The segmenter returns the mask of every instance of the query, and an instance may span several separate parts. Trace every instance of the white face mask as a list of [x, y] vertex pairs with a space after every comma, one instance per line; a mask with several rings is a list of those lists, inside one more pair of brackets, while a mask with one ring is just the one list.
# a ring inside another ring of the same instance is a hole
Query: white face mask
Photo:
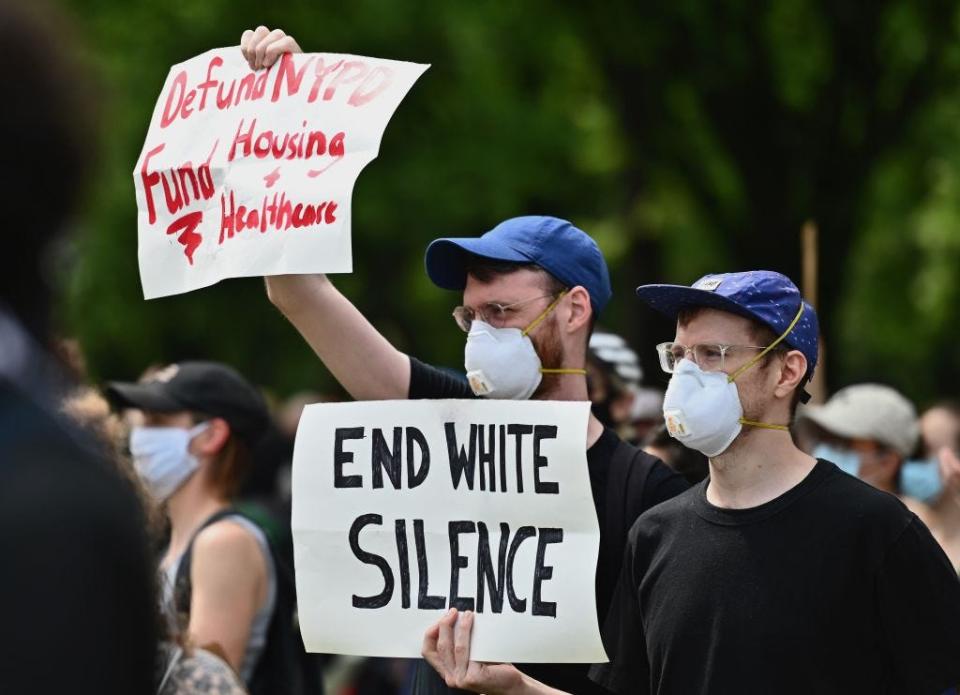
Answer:
[[467, 379], [474, 394], [495, 399], [526, 400], [532, 396], [541, 382], [543, 374], [586, 374], [586, 369], [545, 369], [528, 334], [546, 318], [567, 292], [563, 292], [545, 310], [524, 329], [514, 328], [497, 328], [479, 319], [472, 321], [465, 348], [465, 367]]
[[199, 462], [189, 451], [189, 446], [192, 439], [209, 427], [208, 421], [189, 429], [174, 427], [133, 427], [130, 437], [130, 448], [135, 469], [156, 502], [161, 503], [165, 501], [189, 479], [198, 468]]
[[754, 366], [790, 333], [802, 315], [803, 305], [802, 301], [799, 311], [787, 330], [755, 357], [730, 375], [724, 372], [704, 372], [693, 360], [681, 359], [676, 365], [664, 396], [663, 413], [668, 433], [685, 446], [699, 451], [709, 458], [714, 458], [726, 451], [740, 433], [743, 425], [776, 430], [789, 431], [789, 427], [747, 420], [743, 418], [743, 410], [735, 380], [746, 371]]
[[496, 328], [476, 318], [472, 323], [465, 347], [465, 362], [466, 376], [475, 395], [499, 399], [526, 400], [535, 392], [542, 379], [541, 362], [530, 337], [518, 328]]
[[716, 457], [728, 448], [741, 431], [742, 407], [735, 382], [730, 381], [725, 372], [704, 372], [692, 360], [682, 359], [677, 363], [665, 394], [663, 406], [664, 418], [669, 434], [685, 446], [699, 451], [708, 457]]

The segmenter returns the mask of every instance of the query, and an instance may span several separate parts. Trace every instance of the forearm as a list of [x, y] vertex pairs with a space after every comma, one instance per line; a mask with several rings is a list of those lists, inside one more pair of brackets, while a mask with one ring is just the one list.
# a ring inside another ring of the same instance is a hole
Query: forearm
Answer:
[[395, 348], [376, 330], [356, 307], [323, 275], [286, 275], [266, 277], [267, 294], [270, 300], [298, 330], [317, 355], [343, 387], [357, 400], [394, 399], [406, 398], [409, 390], [410, 376], [409, 357]]
[[510, 691], [508, 695], [569, 695], [568, 693], [548, 686], [541, 682], [534, 679], [526, 674], [522, 674], [521, 682], [517, 689]]

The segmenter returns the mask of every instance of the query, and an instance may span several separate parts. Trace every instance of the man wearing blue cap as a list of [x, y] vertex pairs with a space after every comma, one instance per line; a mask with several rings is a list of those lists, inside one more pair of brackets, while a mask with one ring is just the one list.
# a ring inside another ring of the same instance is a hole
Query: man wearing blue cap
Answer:
[[[603, 634], [610, 663], [593, 667], [591, 677], [615, 693], [943, 693], [960, 682], [960, 581], [927, 529], [898, 499], [840, 471], [833, 463], [809, 457], [794, 446], [788, 427], [817, 360], [817, 319], [792, 282], [778, 273], [761, 271], [706, 276], [692, 286], [650, 285], [637, 289], [644, 302], [678, 320], [675, 341], [658, 345], [662, 368], [673, 375], [664, 400], [664, 415], [673, 436], [710, 457], [710, 478], [643, 515], [631, 530], [621, 576]], [[487, 693], [555, 692], [504, 665], [481, 664], [467, 660], [472, 616], [447, 616], [427, 636], [425, 651], [451, 683]]]
[[[510, 399], [588, 400], [585, 366], [587, 345], [594, 321], [611, 296], [606, 264], [594, 240], [570, 223], [553, 217], [528, 216], [509, 219], [478, 238], [437, 239], [426, 250], [426, 270], [433, 282], [444, 289], [463, 290], [463, 304], [453, 311], [456, 322], [467, 334], [465, 352], [466, 380], [407, 356], [394, 348], [324, 276], [283, 276], [266, 278], [269, 298], [290, 319], [341, 384], [356, 399], [484, 397]], [[603, 622], [619, 575], [628, 529], [641, 512], [687, 489], [686, 482], [658, 460], [624, 442], [591, 415], [588, 426], [587, 457], [592, 490], [602, 528], [596, 582], [598, 618]], [[607, 693], [587, 678], [588, 665], [540, 664], [521, 667], [544, 682], [577, 693]], [[447, 692], [448, 688], [433, 670], [419, 665], [413, 690], [417, 693]]]

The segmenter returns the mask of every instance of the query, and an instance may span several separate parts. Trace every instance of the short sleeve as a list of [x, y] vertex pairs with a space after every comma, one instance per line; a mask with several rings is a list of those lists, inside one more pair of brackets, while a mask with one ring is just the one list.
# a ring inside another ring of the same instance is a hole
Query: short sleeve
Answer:
[[457, 399], [476, 398], [465, 378], [454, 373], [425, 363], [415, 358], [410, 355], [410, 380], [408, 394], [409, 399]]
[[650, 692], [650, 675], [638, 596], [639, 577], [636, 564], [636, 524], [626, 547], [621, 573], [606, 619], [602, 633], [603, 643], [609, 659], [608, 663], [594, 665], [590, 671], [590, 679], [617, 695], [645, 695]]
[[960, 683], [960, 581], [946, 556], [923, 523], [914, 517], [887, 552], [877, 576], [877, 598], [886, 650], [891, 668], [903, 692], [939, 694]]

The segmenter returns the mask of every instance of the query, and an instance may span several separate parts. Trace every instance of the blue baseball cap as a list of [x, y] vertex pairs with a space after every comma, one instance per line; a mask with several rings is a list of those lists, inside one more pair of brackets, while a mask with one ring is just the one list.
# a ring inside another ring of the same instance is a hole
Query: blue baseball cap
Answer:
[[439, 287], [452, 290], [463, 290], [466, 285], [467, 267], [472, 255], [498, 261], [536, 264], [568, 287], [582, 286], [587, 290], [595, 314], [599, 314], [609, 301], [612, 293], [607, 265], [595, 241], [584, 232], [568, 221], [548, 216], [522, 216], [506, 220], [479, 237], [437, 239], [430, 243], [425, 254], [426, 271], [431, 280]]
[[802, 302], [804, 309], [796, 324], [784, 339], [785, 343], [804, 354], [808, 363], [807, 378], [812, 376], [818, 357], [819, 326], [816, 312], [802, 297], [798, 288], [788, 277], [776, 272], [763, 270], [706, 275], [690, 286], [654, 284], [639, 286], [636, 291], [639, 297], [651, 307], [675, 319], [683, 308], [704, 307], [726, 311], [755, 320], [768, 327], [779, 336], [786, 332], [798, 314]]

